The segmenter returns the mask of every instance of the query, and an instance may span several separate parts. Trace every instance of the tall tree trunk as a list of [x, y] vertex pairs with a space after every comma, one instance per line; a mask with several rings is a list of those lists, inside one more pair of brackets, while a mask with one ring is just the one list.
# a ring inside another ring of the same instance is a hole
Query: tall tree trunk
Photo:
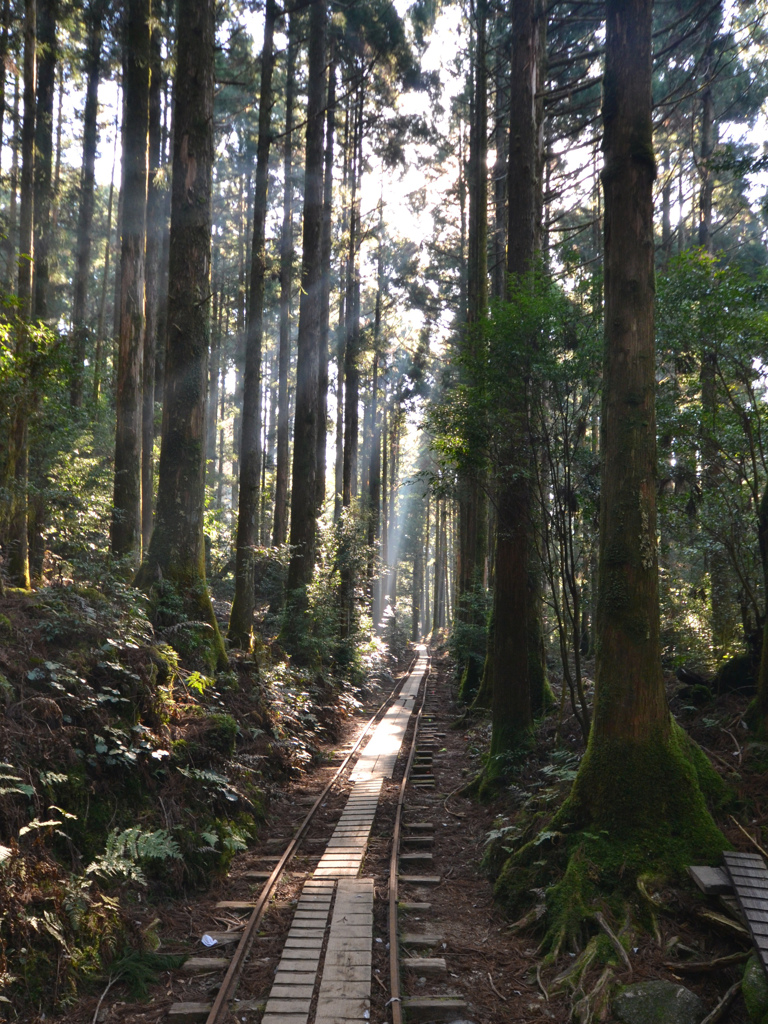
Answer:
[[19, 169], [19, 144], [20, 140], [19, 123], [19, 114], [20, 92], [18, 75], [14, 78], [14, 99], [12, 113], [12, 131], [10, 143], [12, 152], [9, 182], [9, 208], [7, 234], [4, 245], [5, 253], [5, 266], [2, 280], [4, 290], [9, 293], [15, 291], [16, 279], [16, 244], [18, 232], [18, 209], [17, 204]]
[[52, 223], [53, 173], [53, 124], [57, 53], [57, 30], [58, 0], [38, 0], [38, 16], [37, 31], [39, 56], [38, 60], [35, 135], [34, 207], [35, 261], [33, 315], [35, 319], [45, 320], [49, 319], [49, 289]]
[[211, 245], [211, 203], [214, 150], [213, 129], [215, 21], [215, 0], [200, 0], [185, 11], [177, 26], [177, 60], [174, 88], [175, 101], [173, 147], [171, 226], [169, 257], [168, 334], [165, 389], [156, 519], [149, 550], [135, 581], [143, 589], [170, 582], [178, 590], [190, 620], [206, 622], [212, 629], [207, 635], [210, 668], [226, 666], [226, 655], [205, 581], [205, 550], [203, 529], [205, 453], [205, 417], [209, 340]]
[[503, 299], [506, 292], [506, 238], [507, 166], [509, 134], [508, 129], [509, 118], [507, 64], [501, 44], [506, 25], [506, 17], [500, 12], [495, 15], [494, 23], [497, 27], [497, 38], [495, 69], [494, 135], [496, 156], [493, 172], [494, 185], [493, 192], [494, 219], [493, 240], [492, 294], [495, 299]]
[[153, 20], [150, 41], [150, 61], [148, 144], [148, 177], [145, 261], [145, 322], [143, 358], [142, 405], [142, 542], [144, 551], [149, 546], [152, 529], [154, 476], [155, 388], [156, 351], [162, 340], [158, 337], [159, 283], [164, 220], [163, 216], [164, 192], [158, 179], [161, 167], [161, 104], [163, 81], [160, 22], [157, 17], [158, 0], [154, 0]]
[[[221, 335], [220, 311], [223, 303], [223, 294], [215, 282], [212, 287], [212, 312], [211, 341], [207, 409], [206, 444], [206, 482], [209, 487], [213, 486], [216, 474], [216, 446], [219, 378], [221, 366]], [[216, 248], [212, 260], [213, 275], [215, 274], [218, 261]]]
[[359, 370], [358, 363], [360, 340], [359, 304], [360, 298], [360, 287], [358, 257], [360, 224], [360, 192], [363, 108], [364, 104], [364, 88], [361, 80], [358, 84], [354, 107], [354, 129], [352, 133], [352, 157], [350, 161], [350, 179], [351, 187], [350, 210], [349, 247], [347, 261], [347, 271], [345, 313], [346, 343], [344, 362], [345, 374], [344, 447], [342, 500], [343, 507], [348, 507], [357, 494], [359, 413]]
[[[278, 374], [278, 354], [274, 353], [271, 361], [269, 386], [265, 391], [269, 400], [269, 414], [266, 427], [266, 440], [262, 481], [261, 545], [265, 547], [270, 545], [271, 524], [269, 516], [269, 501], [274, 505], [274, 472], [276, 461]], [[268, 487], [266, 482], [268, 472], [272, 475]], [[274, 508], [272, 508], [272, 523], [274, 519]]]
[[123, 82], [124, 91], [122, 147], [122, 232], [120, 274], [120, 305], [117, 365], [114, 501], [111, 538], [113, 554], [137, 564], [141, 557], [142, 529], [141, 481], [142, 477], [142, 379], [145, 320], [145, 253], [149, 103], [150, 35], [149, 23], [150, 0], [127, 0], [125, 8]]
[[426, 496], [426, 506], [424, 536], [424, 554], [423, 558], [424, 574], [423, 603], [423, 614], [422, 619], [425, 630], [431, 627], [429, 587], [430, 582], [429, 573], [430, 543], [430, 529], [431, 495], [429, 491]]
[[110, 265], [110, 256], [112, 248], [112, 228], [114, 197], [114, 188], [118, 141], [119, 135], [116, 114], [113, 154], [108, 203], [107, 224], [104, 251], [104, 261], [97, 322], [94, 361], [94, 370], [91, 401], [94, 413], [98, 414], [99, 395], [100, 395], [105, 333], [106, 302]]
[[229, 625], [229, 639], [242, 648], [249, 649], [251, 644], [255, 601], [255, 550], [259, 541], [260, 482], [262, 457], [261, 435], [263, 316], [266, 268], [265, 230], [271, 133], [272, 81], [274, 62], [273, 36], [277, 12], [275, 0], [266, 0], [264, 45], [262, 54], [257, 157], [254, 196], [254, 212], [242, 419], [239, 501], [236, 544], [235, 590]]
[[[710, 17], [707, 27], [709, 40], [702, 64], [704, 82], [701, 97], [700, 144], [699, 174], [700, 178], [698, 244], [708, 254], [713, 253], [712, 224], [712, 210], [714, 179], [710, 164], [714, 150], [716, 132], [712, 86], [712, 78], [715, 64], [714, 41], [722, 16], [720, 5]], [[705, 334], [699, 339], [702, 348], [700, 376], [703, 417], [700, 429], [702, 456], [702, 490], [705, 501], [719, 488], [724, 471], [720, 448], [718, 422], [719, 391], [717, 381], [717, 355]], [[710, 578], [710, 592], [712, 644], [716, 657], [721, 658], [727, 646], [729, 628], [729, 577], [727, 557], [720, 537], [714, 537], [708, 547], [705, 559]]]
[[0, 34], [0, 136], [2, 136], [2, 126], [4, 121], [6, 108], [6, 79], [10, 32], [11, 10], [10, 0], [3, 0], [2, 27]]
[[328, 90], [325, 133], [323, 219], [322, 230], [322, 285], [319, 369], [319, 402], [317, 444], [317, 462], [316, 479], [318, 515], [322, 514], [326, 493], [326, 477], [328, 422], [327, 405], [329, 374], [330, 301], [331, 279], [333, 178], [334, 143], [336, 96], [336, 70], [332, 52], [328, 74]]
[[[19, 315], [15, 356], [18, 365], [25, 367], [29, 356], [29, 338], [28, 327], [32, 312], [34, 251], [33, 212], [34, 189], [36, 58], [36, 0], [25, 0], [23, 88], [23, 117], [21, 143], [22, 154], [18, 284]], [[13, 586], [29, 589], [30, 584], [28, 545], [28, 494], [29, 460], [28, 437], [29, 402], [28, 387], [22, 387], [16, 397], [11, 424], [8, 475], [12, 488], [9, 527], [8, 575]]]
[[288, 520], [289, 434], [289, 393], [291, 294], [293, 251], [293, 117], [296, 57], [295, 15], [287, 15], [288, 48], [287, 52], [285, 133], [283, 155], [283, 217], [280, 246], [280, 324], [278, 366], [278, 412], [273, 545], [277, 546], [286, 543]]
[[[467, 286], [467, 320], [463, 345], [468, 357], [469, 368], [466, 373], [471, 385], [475, 379], [475, 367], [480, 364], [481, 324], [486, 317], [488, 297], [487, 270], [487, 212], [488, 198], [487, 175], [487, 85], [486, 32], [487, 11], [485, 0], [477, 0], [474, 72], [474, 116], [471, 124], [469, 170], [469, 220]], [[482, 614], [474, 598], [476, 587], [482, 586], [487, 540], [487, 506], [485, 468], [482, 462], [482, 424], [478, 424], [478, 432], [468, 464], [459, 468], [458, 493], [459, 520], [457, 620], [483, 627]], [[470, 651], [461, 667], [460, 698], [469, 700], [478, 688], [482, 665], [478, 653]]]
[[[493, 647], [489, 653], [493, 661], [492, 729], [491, 754], [496, 756], [525, 742], [532, 726], [532, 685], [537, 652], [536, 638], [531, 635], [531, 618], [536, 615], [538, 592], [531, 574], [531, 558], [534, 547], [531, 482], [532, 454], [529, 435], [526, 369], [522, 366], [518, 380], [513, 382], [507, 434], [500, 458], [496, 484], [497, 504]], [[507, 183], [509, 199], [507, 273], [522, 283], [532, 270], [539, 241], [540, 179], [538, 163], [540, 107], [537, 101], [543, 26], [535, 0], [514, 0], [512, 7], [512, 68], [510, 94], [510, 121], [512, 126]]]
[[673, 724], [665, 695], [660, 656], [656, 510], [657, 476], [655, 415], [653, 186], [656, 170], [653, 149], [651, 105], [652, 41], [652, 0], [607, 0], [604, 90], [605, 298], [605, 334], [601, 427], [601, 476], [596, 665], [594, 717], [587, 750], [563, 816], [590, 827], [610, 828], [612, 842], [637, 843], [639, 856], [628, 870], [647, 871], [647, 835], [653, 833], [653, 862], [670, 858], [676, 865], [690, 863], [689, 856], [715, 856], [724, 843], [708, 814], [696, 779], [697, 763], [687, 740]]
[[99, 0], [92, 0], [87, 12], [88, 39], [84, 65], [86, 77], [86, 97], [83, 118], [83, 153], [80, 186], [80, 198], [76, 246], [76, 262], [72, 322], [72, 339], [73, 361], [70, 400], [73, 407], [82, 407], [84, 384], [84, 366], [88, 331], [87, 322], [88, 288], [91, 269], [91, 252], [94, 205], [95, 163], [98, 140], [98, 92], [101, 73], [103, 40], [102, 19], [105, 5]]
[[327, 8], [325, 0], [313, 0], [310, 15], [307, 120], [305, 152], [305, 181], [300, 313], [299, 321], [290, 536], [292, 550], [287, 582], [289, 611], [284, 620], [283, 635], [300, 656], [304, 654], [303, 643], [307, 628], [306, 613], [308, 609], [307, 588], [313, 577], [316, 545], [316, 477], [317, 463], [316, 452], [319, 405], [318, 391], [322, 282], [323, 156], [323, 115], [326, 92], [326, 54]]

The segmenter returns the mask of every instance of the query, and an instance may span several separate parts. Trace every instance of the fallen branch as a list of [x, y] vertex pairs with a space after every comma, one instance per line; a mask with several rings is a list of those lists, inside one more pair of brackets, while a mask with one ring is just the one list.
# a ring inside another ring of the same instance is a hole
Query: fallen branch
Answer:
[[723, 728], [722, 727], [720, 731], [729, 736], [733, 741], [737, 749], [738, 765], [740, 767], [742, 766], [743, 756], [742, 749], [738, 741], [733, 732], [730, 729]]
[[732, 821], [765, 859], [768, 860], [768, 853], [758, 842], [736, 819], [733, 815], [729, 815]]
[[612, 945], [628, 970], [630, 974], [634, 973], [627, 953], [620, 941], [611, 929], [602, 913], [598, 911], [595, 914], [595, 919], [609, 939]]
[[749, 939], [749, 932], [745, 927], [733, 920], [713, 911], [707, 910], [699, 910], [699, 916], [713, 923], [721, 925], [729, 929], [734, 931], [745, 938]]
[[466, 816], [464, 812], [456, 812], [447, 807], [447, 803], [451, 798], [464, 788], [465, 783], [462, 784], [448, 794], [444, 801], [444, 809], [450, 814], [457, 817], [462, 818]]
[[719, 762], [729, 771], [736, 774], [736, 768], [722, 757], [710, 749], [700, 745], [702, 750], [711, 757]]
[[104, 999], [114, 984], [120, 979], [121, 975], [119, 972], [118, 974], [111, 976], [106, 987], [102, 993], [98, 1001], [92, 1020], [92, 1024], [97, 1024], [99, 1012]]
[[701, 1024], [715, 1024], [719, 1021], [734, 999], [741, 987], [743, 981], [739, 980], [729, 989], [715, 1007], [701, 1022]]
[[708, 961], [670, 962], [664, 962], [665, 967], [676, 972], [691, 972], [691, 973], [712, 971], [738, 964], [746, 961], [752, 954], [750, 950], [721, 957]]
[[493, 991], [501, 1000], [505, 1002], [507, 1001], [506, 997], [501, 994], [496, 987], [493, 981], [492, 975], [489, 971], [487, 974], [490, 986]]

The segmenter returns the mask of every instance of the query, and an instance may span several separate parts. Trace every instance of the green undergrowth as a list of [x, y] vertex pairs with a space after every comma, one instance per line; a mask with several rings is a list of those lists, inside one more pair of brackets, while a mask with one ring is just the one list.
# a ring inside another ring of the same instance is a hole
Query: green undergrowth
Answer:
[[340, 678], [294, 666], [262, 643], [255, 654], [231, 656], [226, 670], [216, 672], [194, 641], [197, 627], [183, 619], [170, 591], [154, 595], [155, 603], [107, 572], [94, 581], [61, 577], [58, 584], [31, 593], [13, 592], [0, 601], [0, 706], [4, 738], [0, 770], [0, 997], [21, 1017], [28, 1008], [66, 1010], [86, 987], [103, 989], [105, 980], [146, 964], [139, 955], [154, 951], [161, 937], [148, 934], [152, 904], [206, 885], [225, 872], [235, 854], [258, 840], [271, 786], [310, 765], [318, 754], [318, 743], [333, 739], [342, 718], [360, 705], [356, 692]]
[[714, 822], [709, 809], [722, 811], [733, 798], [703, 753], [677, 725], [673, 724], [671, 742], [640, 751], [623, 742], [612, 756], [588, 750], [580, 766], [578, 755], [560, 755], [540, 771], [542, 781], [511, 820], [501, 821], [491, 835], [485, 856], [485, 867], [495, 880], [495, 896], [512, 917], [537, 928], [543, 949], [554, 962], [561, 950], [582, 951], [601, 930], [599, 920], [631, 923], [631, 927], [654, 933], [663, 904], [662, 889], [681, 881], [690, 863], [715, 863], [728, 844]]

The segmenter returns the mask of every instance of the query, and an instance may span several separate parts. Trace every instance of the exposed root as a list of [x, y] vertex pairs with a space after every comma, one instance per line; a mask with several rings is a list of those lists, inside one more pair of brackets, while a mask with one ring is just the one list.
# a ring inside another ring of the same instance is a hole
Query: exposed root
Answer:
[[593, 937], [582, 952], [568, 969], [555, 978], [549, 990], [550, 996], [569, 987], [576, 989], [580, 983], [583, 976], [595, 961], [598, 955], [597, 938]]
[[610, 927], [603, 914], [599, 911], [595, 913], [595, 919], [610, 940], [612, 946], [631, 975], [632, 973], [632, 967], [628, 955], [621, 942]]
[[522, 917], [509, 926], [508, 930], [513, 934], [526, 929], [543, 918], [546, 913], [546, 907], [543, 903], [535, 906]]
[[581, 1024], [590, 1024], [594, 1021], [602, 1021], [606, 1019], [608, 1013], [614, 977], [614, 973], [611, 967], [605, 967], [598, 980], [590, 992], [582, 996], [580, 1000], [573, 1005], [572, 1012], [575, 1019]]

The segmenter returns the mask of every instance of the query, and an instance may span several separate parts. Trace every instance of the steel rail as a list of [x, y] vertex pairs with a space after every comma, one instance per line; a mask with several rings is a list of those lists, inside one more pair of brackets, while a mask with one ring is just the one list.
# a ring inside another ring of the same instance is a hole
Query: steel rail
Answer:
[[403, 1024], [402, 1003], [401, 996], [398, 927], [399, 850], [403, 808], [406, 791], [416, 750], [420, 726], [425, 704], [429, 677], [431, 669], [431, 658], [429, 658], [422, 682], [422, 697], [414, 728], [409, 754], [399, 792], [391, 849], [389, 881], [389, 914], [390, 1004], [392, 1012], [392, 1024]]
[[365, 726], [351, 750], [334, 775], [324, 788], [301, 823], [263, 888], [247, 922], [243, 934], [231, 959], [223, 980], [207, 1018], [205, 1024], [217, 1024], [234, 995], [246, 960], [273, 891], [282, 873], [297, 851], [303, 837], [320, 805], [347, 767], [374, 723], [393, 700], [409, 677], [418, 658], [418, 654], [404, 677], [398, 682], [389, 695]]

